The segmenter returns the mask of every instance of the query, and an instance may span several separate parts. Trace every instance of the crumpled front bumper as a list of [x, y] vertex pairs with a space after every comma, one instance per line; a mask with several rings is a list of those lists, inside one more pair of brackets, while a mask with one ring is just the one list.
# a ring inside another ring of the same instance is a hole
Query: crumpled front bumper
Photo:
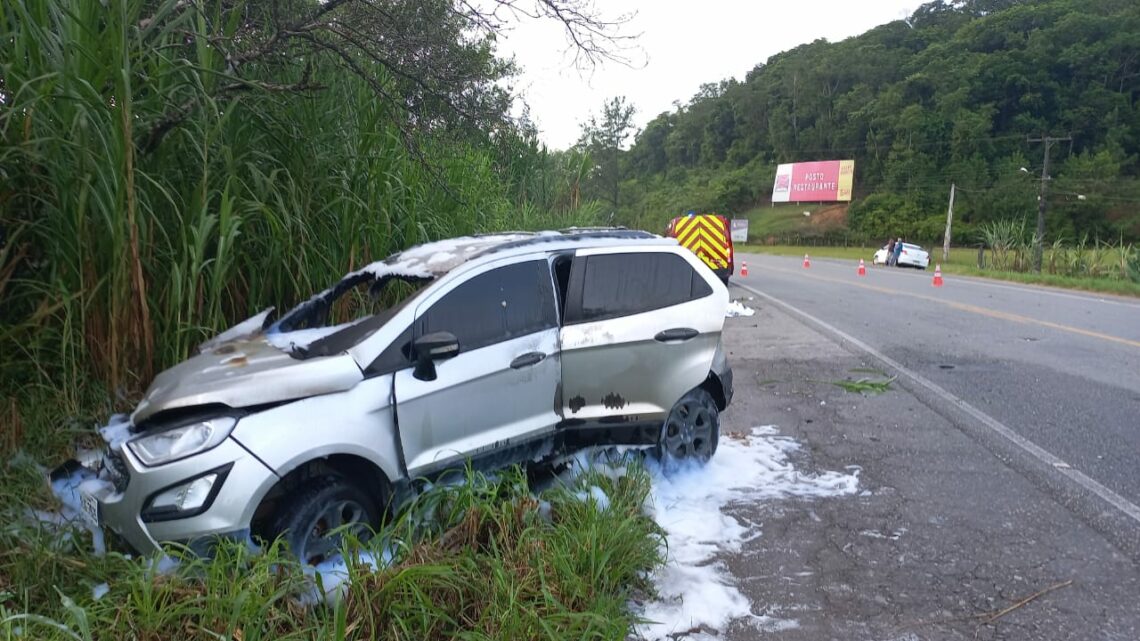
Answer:
[[[132, 549], [143, 554], [161, 551], [160, 543], [172, 542], [191, 543], [203, 538], [247, 534], [257, 498], [276, 482], [277, 475], [229, 437], [216, 447], [206, 452], [160, 466], [146, 467], [124, 446], [115, 454], [107, 453], [97, 462], [85, 461], [86, 466], [74, 460], [66, 462], [51, 473], [51, 480], [56, 481], [68, 475], [76, 475], [78, 465], [88, 470], [83, 476], [110, 481], [96, 487], [91, 496], [97, 503], [99, 527], [109, 528]], [[200, 512], [188, 517], [146, 522], [141, 515], [152, 496], [214, 471], [221, 471], [220, 486]]]

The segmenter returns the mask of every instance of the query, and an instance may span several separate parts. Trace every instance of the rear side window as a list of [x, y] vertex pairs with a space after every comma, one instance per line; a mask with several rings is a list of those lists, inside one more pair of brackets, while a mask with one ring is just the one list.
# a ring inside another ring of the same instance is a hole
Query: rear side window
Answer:
[[590, 256], [584, 258], [584, 268], [579, 269], [581, 286], [576, 285], [572, 275], [571, 292], [580, 294], [580, 300], [571, 301], [567, 309], [567, 323], [602, 320], [635, 314], [679, 304], [712, 294], [711, 286], [681, 257], [672, 253], [628, 253]]
[[504, 266], [476, 276], [461, 284], [431, 306], [417, 321], [417, 337], [439, 331], [449, 331], [457, 337], [461, 348], [464, 352], [558, 326], [552, 279], [546, 260], [536, 260]]

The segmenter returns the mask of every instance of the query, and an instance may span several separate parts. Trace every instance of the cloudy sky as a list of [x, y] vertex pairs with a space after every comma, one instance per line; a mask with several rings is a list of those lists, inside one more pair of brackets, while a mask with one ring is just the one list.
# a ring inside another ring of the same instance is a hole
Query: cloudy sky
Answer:
[[636, 122], [639, 128], [661, 112], [671, 110], [674, 101], [687, 102], [701, 84], [733, 77], [741, 80], [747, 72], [776, 53], [820, 38], [835, 41], [859, 34], [875, 26], [910, 15], [922, 0], [823, 0], [797, 1], [753, 0], [595, 0], [607, 18], [637, 12], [623, 30], [640, 36], [625, 54], [635, 62], [631, 67], [609, 62], [591, 71], [575, 71], [561, 26], [551, 21], [528, 21], [514, 25], [500, 45], [501, 52], [515, 55], [525, 72], [516, 82], [516, 91], [522, 94], [546, 144], [554, 148], [566, 148], [578, 138], [581, 123], [592, 113], [599, 112], [604, 99], [624, 94], [637, 108]]

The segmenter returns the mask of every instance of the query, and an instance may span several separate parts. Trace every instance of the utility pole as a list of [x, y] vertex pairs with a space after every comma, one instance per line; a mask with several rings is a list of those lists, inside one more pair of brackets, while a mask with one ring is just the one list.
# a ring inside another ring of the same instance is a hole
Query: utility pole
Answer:
[[946, 226], [944, 235], [943, 254], [943, 262], [948, 262], [948, 258], [951, 240], [951, 229], [953, 213], [953, 207], [955, 195], [955, 190], [956, 186], [952, 182], [950, 193], [947, 216]]
[[1038, 213], [1033, 255], [1032, 267], [1034, 272], [1039, 274], [1042, 268], [1043, 242], [1045, 230], [1045, 221], [1047, 182], [1050, 178], [1048, 172], [1050, 156], [1050, 148], [1054, 143], [1064, 141], [1071, 141], [1071, 137], [1054, 137], [1045, 136], [1038, 138], [1027, 138], [1028, 143], [1044, 142], [1044, 159], [1038, 197]]

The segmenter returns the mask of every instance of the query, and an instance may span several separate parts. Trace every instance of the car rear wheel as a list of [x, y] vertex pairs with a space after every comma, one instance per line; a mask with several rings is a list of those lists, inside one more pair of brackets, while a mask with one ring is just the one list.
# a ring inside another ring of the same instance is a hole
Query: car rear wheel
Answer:
[[271, 538], [282, 537], [292, 553], [304, 564], [316, 565], [339, 553], [346, 534], [361, 540], [368, 539], [381, 522], [382, 512], [377, 501], [361, 488], [339, 476], [330, 475], [312, 479], [282, 499], [267, 533]]
[[671, 410], [662, 428], [658, 449], [662, 458], [685, 459], [693, 459], [703, 462], [708, 461], [716, 451], [719, 437], [719, 413], [715, 402], [710, 393], [701, 387], [689, 392], [677, 402]]

